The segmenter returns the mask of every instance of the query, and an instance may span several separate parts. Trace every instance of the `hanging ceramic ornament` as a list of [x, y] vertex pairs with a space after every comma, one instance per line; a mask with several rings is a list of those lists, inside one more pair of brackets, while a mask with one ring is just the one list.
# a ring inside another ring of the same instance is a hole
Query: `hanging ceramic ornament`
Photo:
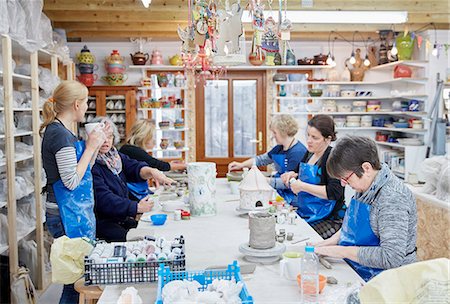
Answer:
[[276, 33], [276, 23], [275, 21], [272, 17], [268, 17], [265, 23], [265, 32], [262, 39], [262, 49], [266, 51], [271, 53], [275, 53], [279, 51], [278, 35]]
[[257, 66], [262, 65], [264, 62], [266, 57], [261, 47], [262, 41], [262, 36], [264, 32], [264, 19], [263, 6], [258, 3], [254, 3], [252, 0], [250, 3], [250, 10], [252, 14], [252, 21], [253, 33], [252, 46], [251, 51], [248, 57], [250, 64]]
[[240, 37], [243, 36], [242, 19], [243, 10], [239, 3], [232, 3], [230, 11], [222, 10], [223, 9], [217, 10], [217, 19], [218, 37], [216, 42], [217, 52], [213, 59], [215, 64], [222, 65], [237, 65], [246, 63], [245, 52], [240, 48], [245, 46], [240, 41]]

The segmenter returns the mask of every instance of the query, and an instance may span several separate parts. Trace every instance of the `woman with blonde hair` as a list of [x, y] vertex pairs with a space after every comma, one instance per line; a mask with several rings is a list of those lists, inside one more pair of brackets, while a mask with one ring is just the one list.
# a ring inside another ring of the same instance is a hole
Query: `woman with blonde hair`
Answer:
[[161, 171], [167, 171], [186, 170], [186, 163], [175, 161], [167, 162], [159, 160], [149, 155], [146, 151], [151, 150], [154, 146], [154, 139], [153, 137], [155, 129], [154, 121], [147, 119], [136, 120], [136, 123], [132, 126], [130, 134], [127, 139], [126, 144], [121, 147], [119, 151], [133, 159], [146, 162], [150, 167], [155, 168]]
[[[70, 129], [73, 124], [84, 120], [84, 116], [87, 109], [88, 89], [82, 84], [76, 81], [63, 81], [56, 87], [51, 98], [43, 105], [43, 115], [44, 121], [40, 128], [40, 132], [43, 136], [42, 147], [42, 155], [43, 165], [47, 178], [47, 183], [43, 190], [47, 195], [46, 204], [46, 224], [51, 235], [55, 238], [66, 235], [70, 238], [83, 237], [95, 239], [95, 224], [93, 187], [91, 169], [100, 148], [106, 138], [104, 132], [108, 132], [108, 126], [102, 129], [98, 128], [89, 134], [87, 141], [80, 141]], [[78, 294], [74, 289], [73, 284], [64, 286], [60, 303], [78, 303]]]
[[295, 196], [291, 190], [281, 181], [280, 176], [285, 172], [297, 170], [300, 163], [307, 150], [305, 146], [299, 141], [295, 137], [298, 130], [298, 126], [297, 122], [293, 116], [284, 114], [274, 116], [269, 127], [277, 144], [272, 150], [264, 154], [248, 159], [243, 162], [232, 161], [228, 166], [228, 171], [239, 170], [245, 168], [249, 168], [254, 165], [259, 166], [264, 166], [274, 163], [277, 173], [270, 180], [271, 186], [277, 190], [278, 194], [284, 198], [289, 205], [295, 198]]

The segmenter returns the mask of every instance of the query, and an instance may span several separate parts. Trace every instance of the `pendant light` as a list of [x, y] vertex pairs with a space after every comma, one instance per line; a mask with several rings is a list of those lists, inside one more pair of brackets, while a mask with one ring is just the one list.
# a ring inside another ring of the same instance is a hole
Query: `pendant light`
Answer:
[[150, 5], [152, 0], [141, 0], [143, 5], [145, 8], [149, 8], [149, 4]]
[[433, 27], [434, 28], [435, 40], [433, 47], [433, 49], [431, 53], [433, 56], [438, 57], [439, 54], [438, 49], [437, 36], [437, 32], [436, 27], [434, 23], [431, 23], [431, 24]]
[[354, 49], [354, 39], [356, 32], [356, 30], [353, 34], [352, 41], [352, 49], [351, 56], [349, 60], [349, 63], [353, 65], [354, 63], [355, 65], [356, 61]]

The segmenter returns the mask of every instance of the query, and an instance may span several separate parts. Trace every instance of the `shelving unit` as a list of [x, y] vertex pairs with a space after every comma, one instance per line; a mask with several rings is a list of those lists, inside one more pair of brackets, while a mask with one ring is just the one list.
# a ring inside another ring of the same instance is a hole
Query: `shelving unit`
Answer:
[[[176, 158], [181, 158], [185, 160], [189, 159], [188, 150], [188, 133], [190, 129], [186, 124], [189, 115], [187, 95], [189, 88], [186, 86], [173, 86], [169, 84], [165, 87], [161, 87], [156, 83], [158, 74], [163, 73], [167, 74], [175, 72], [180, 73], [183, 71], [183, 67], [173, 66], [137, 66], [141, 69], [143, 78], [152, 78], [152, 86], [138, 87], [139, 94], [139, 98], [145, 100], [152, 100], [166, 102], [169, 107], [159, 106], [161, 107], [142, 107], [142, 101], [138, 108], [138, 117], [154, 119], [156, 124], [155, 141], [156, 147], [146, 152], [151, 153], [156, 157], [169, 159]], [[174, 124], [176, 120], [183, 120], [185, 127], [181, 128], [174, 128]], [[184, 147], [177, 150], [174, 146], [174, 141], [184, 141]], [[163, 121], [169, 121], [171, 125], [169, 128], [160, 128], [159, 123]], [[169, 146], [165, 149], [160, 148], [162, 139], [167, 139]], [[182, 100], [182, 105], [173, 103], [173, 99], [180, 99]], [[175, 75], [173, 75], [174, 85], [175, 85]], [[173, 98], [171, 102], [169, 100], [170, 95]]]
[[[7, 192], [6, 201], [0, 201], [2, 212], [7, 213], [8, 225], [8, 244], [0, 244], [0, 253], [9, 255], [10, 273], [11, 280], [18, 269], [18, 256], [19, 252], [18, 245], [19, 241], [34, 237], [37, 245], [37, 253], [36, 268], [30, 269], [37, 272], [36, 288], [40, 290], [45, 289], [51, 281], [45, 272], [44, 259], [44, 225], [45, 219], [41, 193], [42, 189], [41, 138], [39, 134], [39, 128], [41, 123], [39, 101], [39, 66], [50, 67], [53, 75], [58, 75], [58, 56], [45, 50], [39, 50], [30, 54], [17, 43], [13, 41], [7, 35], [1, 35], [1, 41], [3, 64], [3, 71], [0, 71], [0, 75], [4, 89], [4, 106], [0, 108], [0, 112], [4, 114], [5, 133], [0, 135], [0, 140], [5, 143], [5, 158], [0, 161], [0, 172], [6, 172]], [[34, 175], [32, 182], [34, 187], [26, 196], [32, 196], [35, 202], [36, 214], [36, 225], [31, 225], [24, 233], [17, 235], [17, 206], [15, 181], [17, 169], [26, 166]], [[20, 108], [13, 106], [13, 90], [31, 93], [31, 107]], [[31, 130], [14, 130], [15, 116], [23, 114], [31, 115]], [[33, 150], [30, 154], [17, 157], [15, 150], [15, 143], [25, 139], [32, 144]], [[14, 72], [12, 66], [13, 58], [17, 64], [29, 64], [31, 69], [31, 75], [22, 75]], [[68, 79], [72, 79], [70, 63], [64, 73]]]
[[[308, 73], [309, 78], [320, 80], [306, 81], [274, 81], [272, 93], [273, 98], [271, 115], [288, 114], [306, 117], [319, 114], [326, 114], [334, 117], [359, 116], [371, 116], [375, 119], [386, 119], [390, 117], [397, 119], [422, 119], [424, 126], [427, 113], [423, 110], [417, 111], [405, 111], [393, 110], [393, 105], [399, 102], [408, 101], [412, 99], [419, 100], [423, 109], [428, 97], [425, 87], [429, 80], [425, 72], [428, 61], [412, 60], [414, 61], [399, 61], [374, 67], [367, 71], [365, 77], [366, 81], [321, 81], [324, 73], [321, 73], [320, 69], [314, 68]], [[380, 152], [388, 163], [396, 152], [399, 156], [392, 164], [398, 161], [398, 165], [395, 169], [398, 176], [408, 179], [408, 173], [416, 173], [417, 169], [415, 165], [425, 158], [425, 151], [424, 146], [408, 146], [399, 144], [395, 142], [377, 142]], [[339, 136], [348, 133], [367, 135], [375, 137], [375, 132], [381, 132], [393, 138], [415, 136], [421, 138], [427, 134], [426, 126], [422, 129], [385, 127], [340, 127], [335, 129], [339, 131]], [[382, 110], [366, 112], [354, 111], [334, 111], [322, 108], [322, 102], [334, 101], [337, 109], [339, 105], [352, 107], [352, 101], [380, 101]], [[400, 64], [408, 66], [413, 69], [413, 78], [393, 78], [393, 69]], [[348, 90], [362, 91], [364, 96], [370, 90], [370, 96], [341, 97], [331, 97], [331, 86], [334, 86], [335, 91]], [[321, 97], [309, 97], [308, 90], [312, 88], [320, 88], [324, 91]], [[287, 96], [278, 96], [282, 85]], [[290, 69], [279, 68], [277, 72], [290, 73]]]

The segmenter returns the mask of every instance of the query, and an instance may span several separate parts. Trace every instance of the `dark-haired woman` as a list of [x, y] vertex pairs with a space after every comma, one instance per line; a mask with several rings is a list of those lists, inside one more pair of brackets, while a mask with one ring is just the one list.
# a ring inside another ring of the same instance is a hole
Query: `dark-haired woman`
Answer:
[[329, 238], [341, 228], [346, 208], [344, 201], [344, 188], [338, 179], [331, 178], [328, 173], [326, 167], [327, 160], [332, 148], [329, 144], [336, 139], [335, 127], [333, 119], [329, 116], [325, 115], [316, 115], [308, 122], [307, 133], [307, 152], [303, 158], [297, 171], [284, 173], [281, 177], [284, 183], [290, 186], [291, 190], [297, 195], [297, 200], [292, 203], [293, 207], [297, 207], [297, 213], [310, 224], [321, 237], [325, 239]]

